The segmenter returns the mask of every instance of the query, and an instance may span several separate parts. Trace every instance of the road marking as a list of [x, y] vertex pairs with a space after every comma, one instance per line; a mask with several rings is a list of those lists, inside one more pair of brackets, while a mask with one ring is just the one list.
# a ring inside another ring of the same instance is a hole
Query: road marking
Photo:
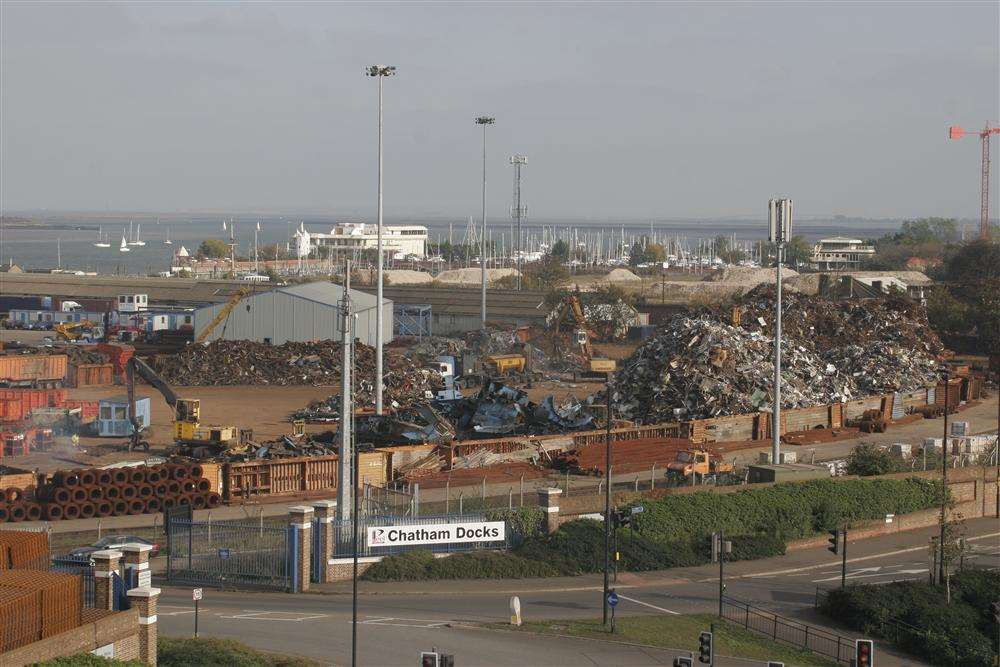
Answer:
[[619, 598], [630, 601], [634, 603], [648, 607], [662, 612], [674, 615], [680, 615], [678, 612], [664, 608], [651, 604], [632, 598], [628, 597], [624, 595], [618, 594]]
[[[928, 571], [927, 567], [922, 569], [901, 570], [894, 572], [886, 572], [863, 574], [848, 573], [846, 579], [851, 580], [861, 578], [903, 575], [910, 574], [920, 574]], [[840, 576], [812, 580], [812, 583], [818, 583], [839, 580]]]
[[[188, 607], [183, 607], [172, 605], [158, 605], [158, 616], [173, 616], [187, 614], [193, 614], [194, 610]], [[167, 608], [173, 609], [177, 609], [180, 611], [162, 611]], [[202, 611], [208, 612], [203, 609]]]
[[[761, 578], [771, 575], [780, 575], [806, 571], [810, 570], [833, 567], [841, 563], [823, 563], [819, 564], [787, 569], [731, 576], [730, 579], [751, 578]], [[866, 556], [847, 559], [846, 563], [852, 563], [865, 561], [928, 549], [927, 544], [919, 546], [913, 547]], [[1000, 536], [1000, 532], [997, 532], [988, 534], [967, 538], [968, 542], [991, 538]], [[715, 581], [715, 578], [707, 579], [700, 581]]]
[[312, 614], [300, 612], [243, 610], [244, 613], [232, 615], [227, 615], [219, 614], [219, 618], [246, 620], [284, 621], [295, 622], [301, 622], [310, 620], [314, 620], [327, 617], [327, 614]]
[[[395, 618], [392, 617], [388, 618], [380, 618], [368, 619], [359, 622], [359, 624], [398, 627], [428, 628], [437, 628], [444, 627], [453, 623], [452, 621], [447, 621], [419, 619]], [[409, 621], [409, 623], [401, 623], [396, 621]]]

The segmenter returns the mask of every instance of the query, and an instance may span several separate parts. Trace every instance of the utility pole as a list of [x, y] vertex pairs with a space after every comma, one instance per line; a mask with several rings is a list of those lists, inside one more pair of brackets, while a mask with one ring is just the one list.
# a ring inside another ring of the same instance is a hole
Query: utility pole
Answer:
[[487, 282], [486, 255], [486, 181], [487, 159], [487, 127], [495, 123], [495, 118], [486, 116], [476, 117], [475, 122], [483, 127], [483, 153], [482, 176], [482, 232], [480, 242], [481, 288], [481, 328], [486, 330], [487, 316], [486, 294]]
[[373, 65], [366, 69], [366, 75], [378, 79], [378, 184], [377, 207], [377, 293], [376, 322], [376, 358], [375, 379], [376, 383], [375, 410], [377, 415], [383, 415], [383, 252], [383, 106], [382, 101], [383, 81], [385, 77], [394, 75], [396, 67], [392, 66]]
[[340, 467], [338, 477], [337, 500], [337, 514], [340, 522], [351, 518], [351, 473], [349, 463], [352, 459], [352, 443], [351, 436], [353, 428], [352, 373], [352, 345], [353, 333], [351, 325], [350, 276], [351, 269], [349, 257], [345, 261], [345, 274], [344, 289], [340, 307], [342, 346], [341, 418], [340, 431], [340, 444], [338, 455]]
[[516, 154], [510, 157], [510, 163], [514, 168], [514, 185], [513, 204], [511, 208], [511, 217], [516, 221], [516, 242], [512, 243], [512, 248], [515, 253], [517, 274], [516, 281], [517, 289], [522, 290], [522, 250], [521, 246], [522, 238], [521, 226], [522, 218], [527, 214], [527, 207], [521, 202], [521, 170], [523, 165], [527, 163], [527, 158], [522, 155]]
[[945, 542], [947, 517], [946, 513], [947, 503], [947, 490], [948, 424], [950, 373], [944, 372], [944, 389], [945, 393], [943, 403], [944, 407], [942, 452], [942, 489], [939, 544], [940, 554], [938, 565], [939, 584], [945, 582]]
[[776, 301], [774, 351], [774, 386], [772, 464], [780, 464], [780, 437], [781, 381], [782, 297], [781, 268], [785, 247], [791, 236], [792, 220], [792, 199], [770, 199], [769, 204], [769, 241], [776, 245]]

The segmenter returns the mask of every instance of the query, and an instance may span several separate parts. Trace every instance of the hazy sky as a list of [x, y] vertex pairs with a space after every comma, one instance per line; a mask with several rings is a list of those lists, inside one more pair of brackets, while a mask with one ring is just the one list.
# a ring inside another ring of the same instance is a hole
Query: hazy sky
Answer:
[[[792, 196], [799, 215], [979, 216], [979, 145], [975, 137], [949, 143], [946, 128], [955, 123], [974, 128], [1000, 119], [1000, 3], [568, 4], [321, 3], [23, 4], [2, 1], [2, 190], [4, 209], [173, 210], [229, 209], [373, 214], [376, 195], [376, 86], [361, 73], [367, 63], [395, 64], [399, 74], [385, 83], [385, 202], [387, 215], [480, 215], [481, 134], [472, 119], [484, 113], [498, 118], [490, 133], [488, 214], [506, 217], [511, 195], [510, 153], [525, 153], [524, 194], [531, 218], [624, 218], [762, 215], [769, 195]], [[995, 187], [994, 211], [1000, 210], [1000, 188]]]

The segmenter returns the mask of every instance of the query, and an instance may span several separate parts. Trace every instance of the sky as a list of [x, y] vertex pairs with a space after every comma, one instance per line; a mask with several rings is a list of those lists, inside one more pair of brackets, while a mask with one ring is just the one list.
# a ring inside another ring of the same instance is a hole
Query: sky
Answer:
[[488, 132], [488, 216], [507, 217], [512, 188], [511, 153], [525, 154], [522, 195], [532, 219], [645, 219], [761, 216], [770, 196], [793, 197], [798, 216], [916, 217], [932, 215], [979, 219], [980, 147], [976, 137], [948, 141], [950, 124], [976, 129], [1000, 120], [1000, 3], [514, 3], [20, 3], [4, 0], [0, 14], [0, 133], [2, 210], [268, 211], [374, 216], [376, 201], [377, 88], [362, 68], [373, 63], [396, 65], [398, 74], [384, 81], [384, 197], [386, 216], [480, 216], [483, 135], [473, 118], [485, 114], [497, 118]]

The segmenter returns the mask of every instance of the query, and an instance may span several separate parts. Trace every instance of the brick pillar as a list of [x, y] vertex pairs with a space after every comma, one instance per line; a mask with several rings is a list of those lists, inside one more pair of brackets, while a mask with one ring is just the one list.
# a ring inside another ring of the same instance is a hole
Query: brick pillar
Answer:
[[325, 500], [312, 503], [318, 523], [320, 551], [319, 555], [320, 561], [323, 565], [320, 570], [320, 582], [325, 583], [329, 581], [327, 564], [332, 556], [334, 543], [332, 526], [336, 513], [337, 501]]
[[113, 606], [112, 585], [111, 576], [119, 571], [119, 562], [122, 557], [122, 552], [117, 550], [103, 550], [94, 552], [90, 556], [94, 563], [95, 591], [95, 609], [112, 610]]
[[299, 583], [299, 588], [296, 592], [304, 592], [309, 590], [311, 573], [312, 523], [314, 508], [307, 506], [296, 506], [290, 508], [291, 524], [296, 530], [299, 541], [298, 560], [297, 567]]
[[157, 599], [160, 593], [160, 589], [146, 586], [132, 589], [127, 593], [133, 608], [138, 609], [139, 635], [139, 660], [153, 666], [157, 665]]
[[149, 568], [149, 556], [153, 545], [137, 543], [131, 543], [123, 546], [121, 550], [124, 554], [124, 571], [135, 570], [134, 588], [150, 587], [151, 582], [151, 576]]
[[559, 498], [563, 491], [558, 488], [542, 488], [538, 490], [539, 505], [546, 514], [546, 523], [545, 527], [547, 533], [552, 533], [556, 531], [560, 523], [559, 514]]

